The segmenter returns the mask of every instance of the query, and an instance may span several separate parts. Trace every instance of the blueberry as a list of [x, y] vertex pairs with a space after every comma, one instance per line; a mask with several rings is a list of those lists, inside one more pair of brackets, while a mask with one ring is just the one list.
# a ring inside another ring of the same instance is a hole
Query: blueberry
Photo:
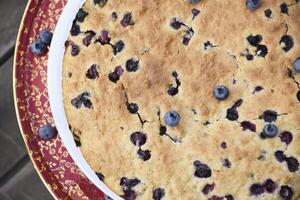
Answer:
[[167, 130], [166, 126], [161, 125], [160, 128], [160, 133], [158, 133], [162, 136], [166, 134]]
[[130, 190], [125, 190], [124, 193], [125, 194], [120, 196], [125, 200], [135, 200], [137, 196], [136, 192], [134, 190], [128, 189]]
[[36, 55], [40, 55], [44, 53], [45, 53], [45, 52], [47, 49], [46, 45], [43, 43], [39, 41], [35, 41], [37, 42], [33, 42], [31, 45], [31, 49], [32, 53]]
[[99, 179], [99, 180], [104, 181], [105, 176], [101, 173], [100, 172], [96, 172], [96, 174]]
[[186, 32], [186, 33], [183, 38], [183, 44], [187, 46], [192, 38], [194, 34], [194, 32], [192, 28], [191, 28], [187, 31]]
[[166, 124], [167, 125], [171, 127], [175, 127], [179, 124], [180, 120], [181, 119], [179, 114], [175, 111], [170, 111], [166, 113], [164, 117], [164, 120]]
[[289, 12], [288, 5], [286, 3], [282, 3], [280, 6], [281, 13], [288, 15], [288, 10]]
[[212, 173], [212, 172], [208, 165], [204, 164], [197, 160], [193, 162], [193, 164], [196, 170], [195, 169], [194, 175], [195, 177], [202, 178], [207, 178], [211, 177]]
[[222, 159], [222, 164], [224, 167], [231, 168], [231, 162], [226, 158], [227, 159]]
[[249, 130], [253, 132], [256, 132], [256, 125], [252, 123], [249, 121], [243, 121], [242, 123], [241, 121], [241, 126], [243, 129], [244, 130]]
[[262, 115], [259, 116], [259, 119], [264, 119], [265, 122], [273, 122], [277, 120], [278, 113], [275, 111], [271, 110], [267, 110], [263, 112]]
[[261, 6], [261, 4], [260, 0], [246, 0], [246, 5], [249, 10], [255, 10]]
[[153, 200], [161, 200], [165, 195], [165, 190], [162, 188], [158, 188], [154, 189], [152, 197]]
[[126, 177], [122, 177], [120, 180], [120, 186], [122, 187], [123, 191], [130, 190], [141, 182], [140, 180], [136, 178], [130, 179]]
[[284, 152], [279, 150], [280, 151], [276, 151], [274, 155], [277, 161], [281, 163], [285, 161], [286, 160], [286, 156], [285, 156]]
[[246, 56], [246, 58], [249, 62], [250, 61], [254, 60], [254, 56], [252, 54], [248, 53]]
[[133, 144], [137, 146], [141, 146], [145, 144], [147, 140], [147, 137], [145, 133], [141, 132], [135, 132], [131, 134], [130, 139]]
[[282, 44], [282, 49], [286, 52], [290, 51], [294, 46], [294, 41], [292, 36], [288, 35], [284, 35], [284, 37], [283, 35], [279, 43], [281, 46]]
[[284, 200], [290, 200], [292, 199], [294, 194], [293, 190], [290, 186], [284, 185], [285, 186], [281, 186], [279, 193], [280, 197]]
[[272, 193], [276, 190], [277, 186], [275, 182], [271, 179], [267, 179], [264, 183], [263, 185], [266, 191], [266, 192], [271, 193]]
[[86, 17], [88, 14], [89, 13], [85, 12], [81, 7], [76, 16], [76, 20], [79, 22], [83, 22]]
[[46, 124], [48, 125], [45, 125], [41, 127], [38, 129], [38, 133], [41, 139], [45, 140], [49, 140], [53, 138], [56, 134], [57, 132], [56, 128], [52, 127], [50, 124]]
[[221, 146], [222, 149], [226, 149], [227, 147], [227, 143], [226, 142], [222, 142], [220, 146]]
[[117, 13], [116, 12], [112, 12], [111, 16], [112, 20], [112, 21], [116, 21], [118, 17]]
[[141, 150], [140, 148], [137, 152], [138, 155], [140, 159], [143, 159], [141, 160], [146, 161], [150, 159], [151, 157], [151, 151], [147, 150]]
[[109, 35], [109, 32], [105, 30], [102, 30], [97, 40], [96, 41], [96, 42], [100, 42], [100, 44], [105, 45], [110, 43], [111, 39]]
[[139, 66], [139, 61], [133, 58], [126, 61], [126, 68], [128, 72], [136, 72], [138, 70]]
[[132, 114], [136, 114], [138, 112], [139, 108], [139, 106], [135, 103], [131, 103], [127, 105], [127, 107], [128, 111]]
[[263, 194], [265, 192], [265, 188], [260, 184], [256, 183], [252, 185], [251, 184], [249, 191], [250, 189], [250, 194], [253, 195], [257, 196]]
[[82, 42], [84, 45], [88, 47], [91, 43], [91, 41], [96, 34], [94, 31], [87, 31], [85, 32], [86, 36], [83, 38]]
[[193, 19], [200, 14], [200, 10], [195, 8], [194, 7], [191, 11], [193, 15]]
[[299, 90], [296, 95], [297, 98], [300, 103], [300, 90]]
[[299, 161], [294, 157], [287, 157], [286, 160], [287, 165], [289, 172], [295, 172], [299, 170]]
[[119, 81], [120, 77], [116, 72], [112, 72], [108, 74], [109, 80], [115, 83], [117, 83]]
[[268, 9], [267, 8], [264, 12], [266, 17], [269, 18], [271, 18], [272, 12], [272, 10]]
[[231, 195], [225, 195], [225, 200], [234, 200], [234, 197]]
[[219, 197], [219, 196], [214, 195], [209, 198], [207, 199], [210, 200], [223, 200], [224, 198], [223, 197]]
[[124, 49], [125, 45], [123, 41], [121, 40], [117, 42], [113, 45], [113, 51], [114, 55], [116, 55], [122, 51]]
[[213, 91], [213, 96], [214, 94], [215, 98], [219, 100], [223, 100], [227, 99], [229, 95], [229, 91], [227, 87], [222, 85], [219, 85], [221, 86], [217, 86]]
[[254, 36], [252, 34], [247, 37], [247, 42], [248, 40], [249, 44], [256, 47], [259, 43], [260, 44], [263, 38], [260, 34], [259, 36], [259, 34]]
[[256, 86], [254, 89], [253, 94], [254, 94], [263, 90], [264, 88], [261, 86]]
[[264, 57], [268, 54], [268, 47], [267, 49], [266, 45], [259, 45], [261, 44], [257, 45], [256, 54], [257, 56]]
[[170, 96], [176, 96], [174, 95], [178, 94], [179, 91], [178, 88], [174, 87], [170, 87], [167, 92]]
[[131, 25], [135, 24], [132, 22], [132, 13], [126, 13], [121, 21], [121, 25], [124, 27], [126, 27], [130, 25]]
[[80, 26], [76, 24], [76, 22], [74, 19], [71, 30], [70, 31], [70, 32], [72, 36], [76, 36], [80, 34], [81, 30], [80, 31]]
[[286, 143], [284, 144], [288, 145], [292, 142], [293, 138], [293, 137], [292, 133], [288, 132], [289, 131], [286, 131], [282, 132], [279, 136], [281, 140], [281, 142]]
[[72, 44], [71, 47], [71, 55], [73, 56], [77, 56], [79, 54], [80, 50], [78, 45]]
[[97, 3], [100, 7], [104, 7], [107, 2], [107, 0], [93, 0], [94, 4], [96, 5]]
[[238, 119], [239, 117], [238, 111], [235, 109], [229, 108], [228, 110], [227, 108], [226, 118], [231, 121], [234, 121]]
[[45, 30], [41, 31], [39, 34], [39, 38], [41, 42], [48, 46], [50, 46], [52, 40], [53, 34], [52, 32]]
[[263, 130], [263, 133], [262, 134], [267, 138], [272, 138], [276, 137], [278, 133], [278, 129], [276, 125], [274, 124], [268, 123], [270, 124], [266, 124]]
[[202, 193], [205, 195], [207, 195], [214, 190], [215, 186], [214, 182], [213, 184], [206, 184], [202, 190]]
[[198, 3], [202, 0], [187, 0], [190, 2], [188, 3], [194, 4]]
[[88, 69], [87, 73], [86, 71], [86, 77], [89, 79], [93, 79], [91, 80], [98, 78], [99, 76], [99, 72], [97, 70], [98, 65], [94, 64]]
[[298, 71], [300, 74], [300, 57], [299, 57], [295, 60], [294, 65], [294, 67], [297, 73]]
[[82, 107], [83, 104], [86, 108], [92, 108], [92, 103], [89, 98], [90, 96], [91, 95], [87, 92], [83, 92], [83, 93], [71, 100], [71, 104], [76, 108], [78, 109]]
[[176, 30], [180, 29], [183, 24], [184, 23], [180, 22], [182, 21], [177, 18], [172, 18], [170, 22], [170, 26], [174, 29]]

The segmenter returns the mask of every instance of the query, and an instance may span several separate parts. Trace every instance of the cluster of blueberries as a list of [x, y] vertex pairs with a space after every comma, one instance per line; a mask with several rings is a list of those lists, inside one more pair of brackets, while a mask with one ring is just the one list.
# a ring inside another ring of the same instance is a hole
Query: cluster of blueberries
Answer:
[[37, 41], [34, 41], [31, 45], [31, 49], [32, 53], [36, 55], [40, 55], [44, 54], [47, 50], [47, 46], [50, 46], [53, 34], [50, 31], [44, 30], [39, 33], [39, 37]]

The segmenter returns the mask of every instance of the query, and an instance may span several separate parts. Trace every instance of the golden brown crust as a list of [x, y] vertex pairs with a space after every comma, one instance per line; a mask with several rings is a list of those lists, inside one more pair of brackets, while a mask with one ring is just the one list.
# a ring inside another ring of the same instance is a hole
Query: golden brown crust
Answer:
[[[92, 0], [87, 0], [83, 8], [88, 14], [83, 23], [78, 23], [82, 32], [77, 36], [70, 36], [68, 40], [79, 46], [81, 52], [76, 56], [71, 56], [71, 48], [67, 46], [63, 64], [63, 91], [66, 114], [72, 128], [80, 131], [81, 150], [85, 158], [94, 170], [102, 173], [105, 177], [104, 182], [119, 195], [124, 194], [119, 182], [122, 177], [137, 178], [143, 182], [134, 187], [138, 199], [152, 199], [153, 190], [160, 187], [165, 189], [165, 199], [207, 199], [214, 195], [222, 197], [229, 194], [233, 195], [235, 199], [253, 199], [248, 190], [253, 183], [261, 183], [270, 177], [278, 186], [277, 190], [271, 194], [266, 193], [256, 197], [263, 199], [280, 199], [279, 194], [280, 186], [289, 185], [294, 191], [293, 200], [300, 196], [300, 180], [299, 171], [293, 173], [288, 170], [285, 163], [279, 163], [273, 154], [280, 149], [287, 155], [300, 159], [300, 104], [295, 95], [299, 89], [293, 79], [288, 76], [288, 68], [292, 70], [296, 81], [300, 81], [300, 75], [293, 72], [293, 64], [300, 51], [299, 41], [300, 13], [299, 5], [289, 6], [289, 16], [280, 12], [281, 0], [262, 1], [262, 6], [254, 11], [248, 11], [244, 0], [202, 1], [194, 5], [182, 0], [129, 0], [123, 1], [109, 0], [104, 7], [95, 6]], [[275, 110], [279, 115], [275, 124], [279, 127], [279, 132], [288, 131], [293, 134], [293, 141], [288, 146], [277, 137], [270, 139], [261, 139], [260, 134], [266, 122], [258, 118], [265, 110]], [[256, 55], [251, 62], [241, 55], [248, 49], [254, 56], [256, 47], [250, 46], [246, 38], [250, 35], [260, 34], [263, 38], [261, 44], [268, 46], [268, 53], [264, 58]], [[163, 115], [170, 110], [176, 110], [181, 116], [181, 123], [175, 128], [166, 128], [170, 136], [181, 141], [176, 143], [166, 136], [160, 136], [160, 125], [164, 125]], [[145, 162], [136, 155], [138, 148], [131, 143], [130, 136], [135, 131], [141, 131], [147, 134], [147, 140], [142, 149], [151, 151], [151, 158]], [[114, 56], [111, 45], [102, 45], [94, 39], [100, 35], [102, 30], [108, 30], [113, 45], [121, 39], [125, 44], [124, 50]], [[182, 41], [186, 28], [175, 30], [170, 26], [170, 22], [175, 16], [194, 29], [194, 34], [188, 46], [183, 45]], [[193, 165], [194, 160], [200, 160], [211, 168], [212, 176], [206, 179], [194, 177], [195, 169]], [[78, 110], [71, 104], [72, 100], [85, 91], [89, 91], [92, 109], [82, 107]], [[211, 93], [216, 85], [226, 85], [230, 91], [230, 97], [224, 101], [217, 101]], [[238, 109], [239, 117], [237, 122], [226, 119], [226, 112], [239, 98], [244, 101]], [[282, 51], [279, 41], [284, 34], [292, 35], [295, 44], [289, 52]], [[180, 84], [178, 94], [173, 97], [166, 93], [170, 85], [176, 85], [172, 71], [177, 71]], [[126, 101], [138, 103], [141, 119], [148, 121], [142, 126], [137, 114], [131, 114], [127, 109]], [[111, 82], [107, 75], [115, 70], [115, 66], [122, 66], [124, 72], [117, 83]], [[132, 58], [139, 59], [139, 69], [135, 72], [126, 72], [125, 62]], [[99, 65], [99, 78], [92, 80], [86, 77], [87, 71], [92, 64]], [[83, 32], [92, 30], [97, 34], [88, 48], [81, 43], [85, 36]], [[123, 28], [120, 22], [127, 12], [132, 12], [134, 24]], [[250, 121], [256, 125], [256, 132], [243, 131], [239, 123], [243, 121]], [[215, 189], [207, 195], [201, 192], [206, 183], [215, 183]], [[197, 8], [202, 12], [192, 21], [191, 8]], [[217, 46], [204, 51], [203, 44], [208, 41]], [[231, 168], [222, 167], [222, 160], [227, 158], [231, 163]], [[272, 18], [267, 18], [263, 12], [268, 8], [273, 11]], [[118, 15], [116, 22], [111, 19], [111, 11], [116, 11]], [[263, 86], [263, 91], [253, 93], [255, 86]], [[221, 142], [226, 142], [228, 147], [224, 150], [220, 146]], [[265, 155], [262, 159], [258, 159], [263, 151]], [[291, 5], [294, 1], [290, 0], [285, 3]]]

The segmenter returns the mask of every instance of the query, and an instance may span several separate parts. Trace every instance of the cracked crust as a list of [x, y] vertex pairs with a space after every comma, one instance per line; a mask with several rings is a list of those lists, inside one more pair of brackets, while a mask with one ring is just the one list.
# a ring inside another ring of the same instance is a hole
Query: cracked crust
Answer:
[[[87, 47], [82, 44], [85, 33], [69, 37], [69, 41], [79, 46], [81, 52], [76, 56], [71, 56], [71, 48], [67, 47], [63, 63], [63, 92], [66, 114], [72, 129], [81, 134], [76, 134], [76, 139], [86, 160], [96, 172], [101, 172], [105, 177], [104, 182], [119, 195], [124, 194], [119, 182], [122, 177], [137, 178], [142, 182], [133, 188], [137, 195], [137, 199], [152, 199], [152, 192], [160, 186], [165, 192], [165, 199], [207, 199], [213, 195], [222, 196], [230, 194], [236, 199], [253, 199], [248, 190], [253, 183], [261, 183], [270, 177], [279, 187], [274, 193], [258, 196], [259, 199], [279, 199], [279, 189], [281, 185], [288, 185], [293, 188], [294, 194], [293, 199], [300, 198], [300, 172], [290, 173], [284, 163], [278, 163], [273, 154], [279, 150], [300, 160], [300, 104], [296, 97], [299, 87], [300, 75], [293, 71], [293, 62], [300, 54], [300, 36], [298, 28], [300, 24], [300, 6], [294, 5], [289, 7], [289, 15], [280, 13], [281, 0], [263, 1], [260, 8], [252, 12], [245, 8], [245, 0], [203, 1], [193, 5], [180, 0], [126, 1], [109, 0], [104, 7], [94, 6], [93, 0], [88, 0], [83, 8], [88, 14], [84, 21], [79, 24], [82, 32], [93, 30], [98, 36], [102, 30], [108, 30], [113, 45], [120, 40], [124, 40], [125, 48], [115, 56], [110, 45], [103, 45], [93, 42]], [[278, 137], [264, 140], [260, 138], [260, 133], [266, 123], [258, 117], [266, 110], [275, 110], [278, 114], [276, 122], [280, 132], [289, 130], [293, 135], [293, 141], [288, 146]], [[262, 44], [267, 45], [268, 53], [265, 57], [254, 56], [253, 60], [249, 61], [242, 55], [245, 50], [254, 55], [255, 47], [250, 46], [246, 39], [250, 34], [263, 36]], [[130, 143], [130, 135], [138, 130], [147, 134], [147, 142], [141, 149], [151, 151], [151, 158], [146, 161], [141, 160], [136, 153], [139, 148]], [[160, 134], [160, 127], [165, 126], [162, 115], [171, 110], [176, 110], [181, 116], [181, 123], [175, 128], [167, 127], [167, 134]], [[188, 45], [183, 45], [182, 39], [186, 33], [184, 28], [175, 31], [169, 24], [172, 17], [178, 17], [193, 29], [194, 33]], [[193, 165], [194, 160], [200, 160], [212, 169], [212, 177], [204, 179], [194, 177], [195, 169]], [[84, 91], [89, 91], [93, 109], [83, 107], [76, 109], [70, 102]], [[212, 89], [218, 85], [226, 85], [230, 91], [229, 98], [221, 102], [212, 97]], [[244, 101], [237, 109], [239, 116], [237, 121], [226, 120], [226, 112], [239, 98]], [[287, 33], [293, 37], [295, 46], [287, 53], [282, 50], [279, 41]], [[126, 71], [125, 62], [132, 57], [139, 60], [139, 70], [131, 73]], [[108, 74], [114, 71], [116, 66], [121, 66], [125, 71], [116, 84], [109, 80]], [[173, 70], [177, 72], [180, 83], [178, 94], [173, 97], [167, 94], [169, 87], [177, 84], [172, 75]], [[94, 64], [99, 65], [99, 78], [91, 80], [86, 77], [86, 71]], [[120, 23], [124, 14], [132, 12], [134, 24], [124, 27]], [[256, 125], [256, 132], [244, 131], [239, 123], [244, 121], [249, 121]], [[127, 104], [133, 102], [139, 105], [139, 114], [131, 114], [127, 109]], [[203, 186], [214, 183], [216, 187], [207, 195], [202, 193]], [[193, 21], [191, 12], [192, 8], [198, 8], [201, 12]], [[266, 18], [263, 11], [268, 8], [273, 11], [271, 19]], [[231, 161], [231, 169], [221, 165], [224, 159]], [[205, 51], [204, 45], [208, 40], [213, 46]], [[119, 17], [115, 20], [111, 20], [111, 15], [114, 10]], [[224, 141], [227, 145], [226, 150], [220, 147]], [[257, 92], [253, 92], [257, 86], [264, 88]], [[287, 0], [287, 4], [293, 4], [293, 0]]]

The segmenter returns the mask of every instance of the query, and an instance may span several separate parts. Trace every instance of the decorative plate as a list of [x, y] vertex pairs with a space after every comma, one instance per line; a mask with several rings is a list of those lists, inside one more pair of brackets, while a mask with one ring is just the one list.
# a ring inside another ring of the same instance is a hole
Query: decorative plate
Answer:
[[36, 40], [40, 31], [46, 29], [53, 31], [61, 13], [66, 4], [67, 0], [29, 0], [23, 18], [19, 31], [15, 52], [14, 69], [14, 88], [15, 106], [20, 129], [29, 155], [31, 158], [36, 170], [44, 183], [55, 199], [70, 200], [104, 200], [104, 194], [83, 175], [81, 171], [72, 159], [62, 142], [58, 134], [55, 138], [48, 141], [41, 140], [37, 133], [40, 126], [50, 123], [53, 124], [53, 120], [48, 98], [47, 81], [47, 69], [48, 55], [38, 56], [34, 56], [30, 49], [31, 42]]

